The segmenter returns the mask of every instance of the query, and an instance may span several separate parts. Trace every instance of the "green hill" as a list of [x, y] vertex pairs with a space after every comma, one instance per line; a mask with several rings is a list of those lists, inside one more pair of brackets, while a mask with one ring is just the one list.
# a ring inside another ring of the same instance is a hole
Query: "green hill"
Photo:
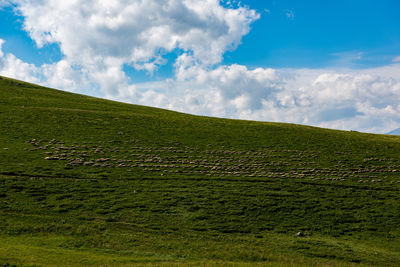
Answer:
[[74, 265], [217, 266], [396, 266], [400, 261], [400, 137], [331, 130], [298, 125], [222, 119], [189, 115], [155, 108], [126, 104], [69, 93], [1, 77], [0, 79], [0, 266]]

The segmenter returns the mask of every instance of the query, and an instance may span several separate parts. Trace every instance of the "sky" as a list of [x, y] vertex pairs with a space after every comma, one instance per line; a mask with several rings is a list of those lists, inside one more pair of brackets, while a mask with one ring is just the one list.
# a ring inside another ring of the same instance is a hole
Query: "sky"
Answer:
[[378, 133], [385, 133], [400, 127], [400, 9], [400, 2], [396, 0], [339, 0], [333, 1], [303, 0], [244, 0], [240, 1], [196, 0], [67, 0], [0, 0], [0, 75], [11, 77], [63, 90], [125, 102], [169, 109], [193, 114], [229, 118], [294, 123], [336, 129]]

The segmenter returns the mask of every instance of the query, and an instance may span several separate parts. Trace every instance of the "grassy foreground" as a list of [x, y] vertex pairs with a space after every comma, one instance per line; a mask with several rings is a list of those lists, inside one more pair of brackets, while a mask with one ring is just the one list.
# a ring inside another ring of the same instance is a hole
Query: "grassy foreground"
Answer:
[[[99, 266], [339, 266], [398, 266], [400, 259], [400, 137], [331, 130], [288, 124], [230, 120], [196, 116], [147, 107], [119, 103], [60, 91], [0, 77], [0, 266]], [[299, 231], [305, 236], [295, 236]]]

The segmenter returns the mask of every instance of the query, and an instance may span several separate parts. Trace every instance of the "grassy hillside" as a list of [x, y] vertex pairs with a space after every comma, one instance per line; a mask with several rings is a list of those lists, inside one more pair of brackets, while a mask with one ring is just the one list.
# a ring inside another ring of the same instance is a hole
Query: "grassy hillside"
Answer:
[[[397, 266], [400, 261], [400, 137], [331, 130], [290, 124], [268, 123], [201, 117], [158, 109], [103, 100], [42, 87], [2, 77], [0, 77], [0, 266], [17, 265], [95, 265], [250, 266]], [[300, 231], [305, 236], [295, 236]]]

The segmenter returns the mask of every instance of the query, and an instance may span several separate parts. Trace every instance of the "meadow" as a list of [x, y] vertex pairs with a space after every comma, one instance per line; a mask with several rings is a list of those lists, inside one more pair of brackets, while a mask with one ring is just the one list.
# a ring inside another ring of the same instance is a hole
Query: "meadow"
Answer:
[[234, 120], [197, 116], [159, 109], [110, 101], [42, 87], [0, 76], [0, 266], [261, 266], [400, 266], [400, 137], [324, 129], [301, 125]]

